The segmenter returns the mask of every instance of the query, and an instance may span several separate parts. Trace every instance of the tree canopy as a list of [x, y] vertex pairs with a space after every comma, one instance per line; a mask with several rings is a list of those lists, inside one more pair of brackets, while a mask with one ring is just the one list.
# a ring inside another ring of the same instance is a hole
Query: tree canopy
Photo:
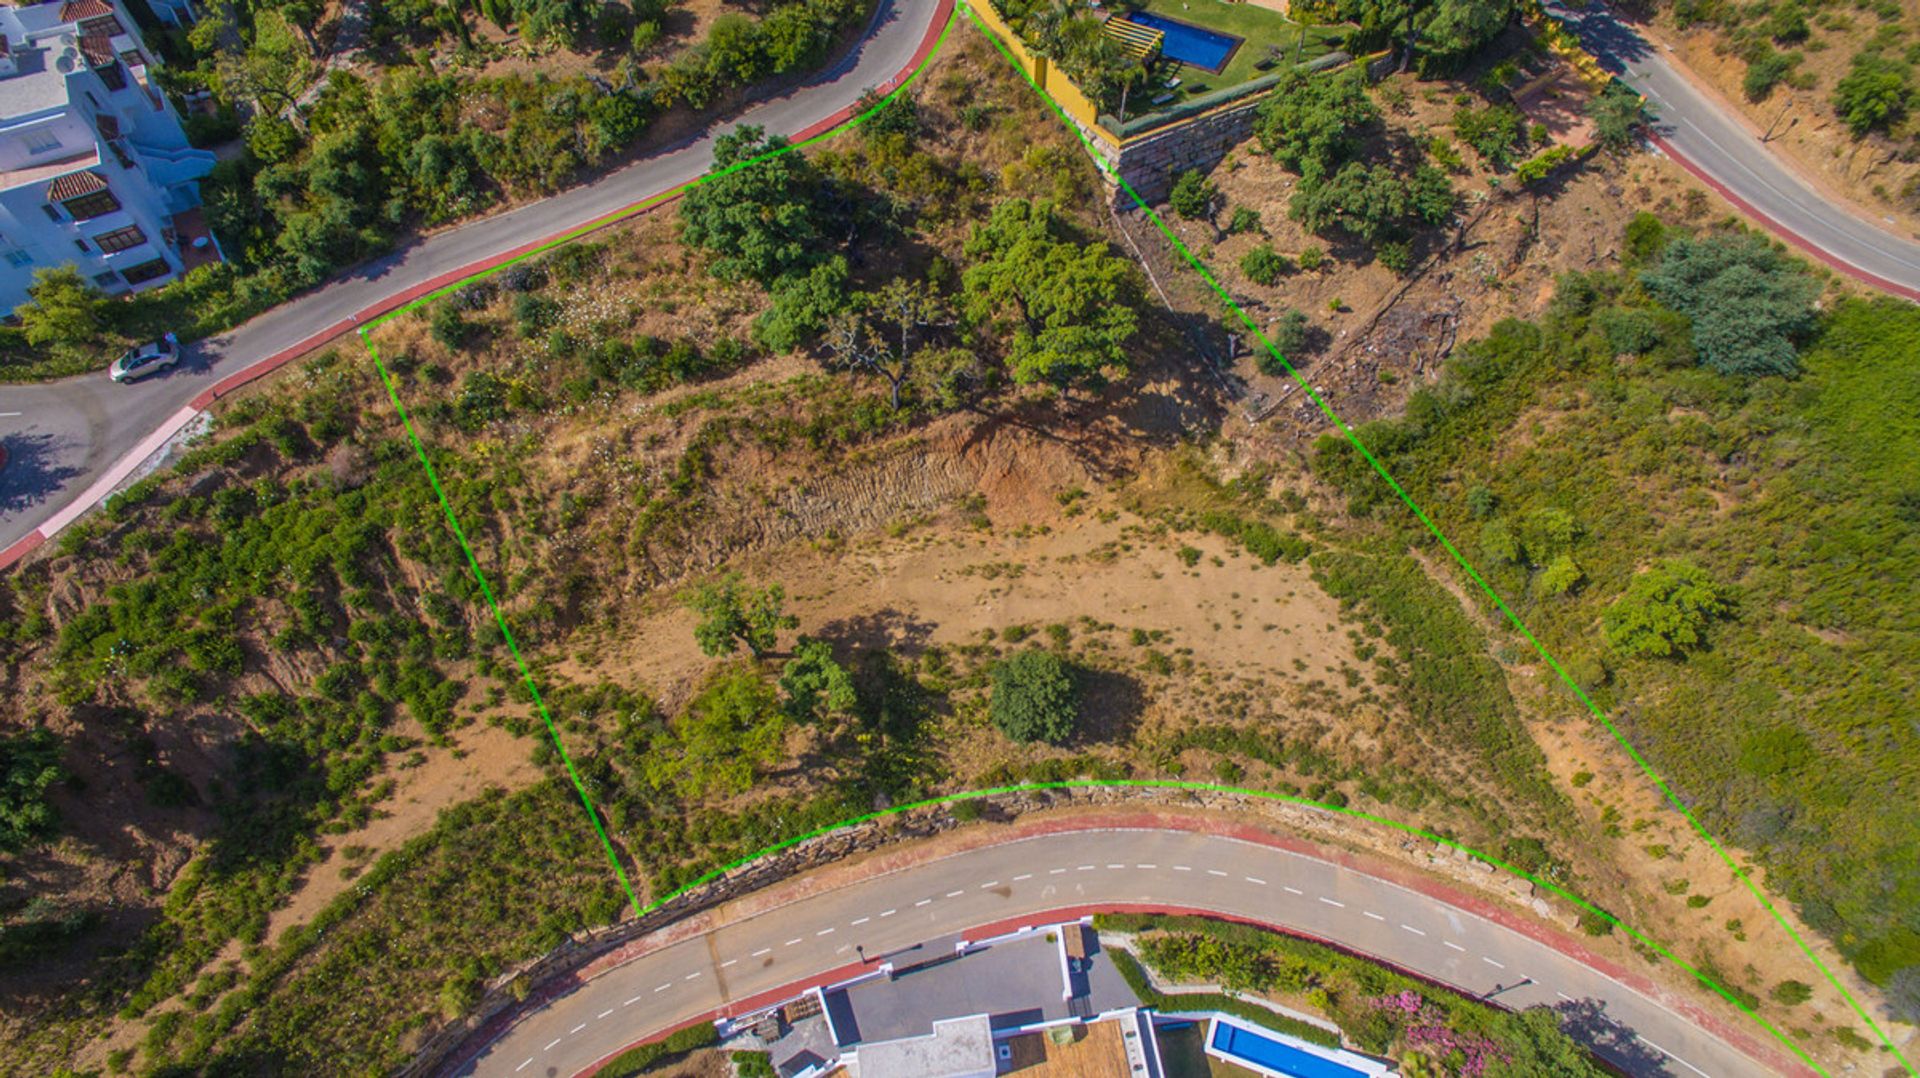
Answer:
[[1320, 178], [1351, 157], [1361, 137], [1379, 118], [1379, 112], [1365, 91], [1364, 71], [1357, 66], [1338, 74], [1322, 75], [1291, 67], [1282, 70], [1280, 78], [1259, 109], [1253, 129], [1263, 148], [1285, 167], [1304, 176]]
[[29, 344], [77, 349], [96, 342], [105, 328], [109, 302], [106, 296], [84, 279], [72, 263], [56, 267], [37, 270], [27, 292], [32, 301], [15, 309]]
[[671, 785], [683, 796], [691, 798], [741, 793], [750, 788], [757, 770], [782, 758], [789, 721], [787, 712], [780, 706], [774, 690], [751, 665], [738, 665], [720, 672], [671, 726], [671, 738], [659, 740], [641, 765], [648, 780], [655, 788]]
[[1647, 657], [1677, 656], [1703, 645], [1710, 622], [1732, 615], [1735, 606], [1728, 592], [1709, 578], [1703, 570], [1689, 562], [1670, 559], [1634, 577], [1624, 594], [1603, 612], [1604, 637], [1613, 648], [1628, 655]]
[[695, 638], [705, 654], [716, 657], [733, 653], [743, 644], [758, 658], [776, 647], [778, 631], [797, 626], [797, 618], [783, 612], [784, 588], [778, 583], [756, 590], [746, 586], [738, 572], [728, 572], [717, 580], [701, 584], [686, 595], [685, 604], [701, 619], [695, 628]]
[[[827, 241], [820, 228], [821, 210], [815, 205], [821, 179], [803, 154], [775, 152], [787, 146], [785, 139], [766, 135], [761, 127], [749, 125], [715, 139], [715, 177], [687, 192], [680, 206], [684, 242], [716, 252], [713, 274], [728, 280], [749, 279], [766, 286], [789, 273], [806, 272], [827, 256]], [[727, 171], [730, 166], [769, 154], [751, 166]]]
[[834, 659], [831, 646], [824, 641], [803, 637], [795, 646], [793, 656], [785, 665], [779, 679], [780, 688], [786, 696], [788, 714], [797, 721], [815, 721], [831, 715], [851, 714], [857, 701], [855, 688], [850, 673]]
[[976, 226], [965, 244], [966, 255], [977, 260], [962, 276], [971, 317], [984, 323], [1009, 315], [1015, 325], [1007, 359], [1013, 380], [1020, 384], [1047, 384], [1061, 389], [1102, 384], [1108, 371], [1124, 371], [1129, 364], [1123, 345], [1136, 331], [1137, 317], [1131, 305], [1132, 281], [1129, 265], [1101, 243], [1074, 243], [1050, 202], [1015, 199], [997, 205], [987, 224]]
[[24, 733], [0, 736], [0, 851], [18, 849], [50, 833], [57, 821], [55, 810], [45, 799], [46, 788], [64, 778], [66, 773], [60, 762], [60, 747], [55, 737], [47, 730], [33, 730]]
[[994, 666], [989, 709], [993, 723], [1009, 738], [1018, 742], [1044, 741], [1053, 744], [1065, 743], [1075, 732], [1079, 718], [1079, 699], [1072, 673], [1054, 652], [1031, 648], [1004, 659]]
[[1656, 265], [1640, 276], [1649, 295], [1691, 320], [1693, 342], [1703, 364], [1725, 375], [1793, 375], [1799, 369], [1795, 342], [1810, 333], [1814, 325], [1813, 301], [1820, 293], [1820, 283], [1762, 237], [1751, 233], [1723, 233], [1701, 238], [1678, 236], [1666, 244]]

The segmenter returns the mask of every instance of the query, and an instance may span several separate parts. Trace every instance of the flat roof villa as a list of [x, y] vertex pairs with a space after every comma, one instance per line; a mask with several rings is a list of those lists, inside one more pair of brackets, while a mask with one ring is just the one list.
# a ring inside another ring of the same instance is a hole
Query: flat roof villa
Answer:
[[815, 989], [793, 1002], [721, 1025], [728, 1047], [765, 1050], [782, 1078], [990, 1078], [1001, 1075], [1041, 1078], [1159, 1078], [1207, 1071], [1199, 1040], [1180, 1038], [1192, 1051], [1176, 1060], [1165, 1055], [1160, 1028], [1193, 1030], [1208, 1022], [1204, 1053], [1266, 1078], [1376, 1078], [1392, 1072], [1376, 1060], [1283, 1036], [1243, 1019], [1204, 1013], [1163, 1016], [1140, 1004], [1087, 922], [1028, 928], [987, 941], [941, 940], [886, 956], [877, 970], [840, 984]]

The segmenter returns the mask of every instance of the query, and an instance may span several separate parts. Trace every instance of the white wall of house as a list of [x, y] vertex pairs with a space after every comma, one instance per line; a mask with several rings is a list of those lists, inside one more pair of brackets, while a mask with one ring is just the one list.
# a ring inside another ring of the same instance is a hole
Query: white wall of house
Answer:
[[[0, 313], [24, 303], [36, 269], [71, 264], [105, 291], [119, 293], [157, 287], [177, 275], [184, 263], [171, 237], [173, 215], [199, 205], [198, 179], [213, 166], [212, 154], [191, 147], [173, 107], [152, 81], [157, 62], [139, 40], [132, 20], [115, 1], [61, 2], [0, 8], [0, 32], [7, 40], [0, 58]], [[104, 186], [117, 206], [103, 212], [99, 197], [63, 200], [55, 196], [80, 173], [91, 173], [81, 187]], [[118, 23], [118, 32], [101, 31], [104, 16]]]

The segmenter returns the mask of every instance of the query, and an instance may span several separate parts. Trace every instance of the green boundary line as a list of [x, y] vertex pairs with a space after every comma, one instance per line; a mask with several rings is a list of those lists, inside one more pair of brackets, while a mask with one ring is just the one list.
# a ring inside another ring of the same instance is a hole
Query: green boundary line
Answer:
[[[983, 30], [996, 50], [1067, 124], [1104, 173], [1108, 174], [1230, 309], [1363, 458], [1546, 663], [1615, 740], [1751, 894], [1876, 1035], [1909, 1074], [1920, 1075], [1853, 995], [1776, 907], [1633, 746], [1461, 552], [1447, 538], [1326, 401], [1268, 339], [1256, 323], [1128, 182], [1110, 167], [1067, 113], [1036, 84], [996, 36]], [[1805, 1059], [1803, 1054], [1748, 1007], [1732, 1001]], [[1731, 1000], [1724, 990], [1694, 970], [1696, 976]]]
[[[1292, 804], [1367, 821], [1465, 853], [1544, 889], [1611, 924], [1682, 969], [1744, 1013], [1811, 1069], [1824, 1076], [1830, 1074], [1793, 1040], [1715, 980], [1650, 937], [1565, 888], [1480, 851], [1421, 828], [1367, 812], [1272, 792], [1177, 780], [1077, 781], [1004, 786], [921, 800], [853, 817], [776, 843], [709, 872], [648, 904], [640, 901], [558, 731], [403, 403], [370, 335], [378, 326], [457, 290], [600, 229], [630, 219], [696, 187], [755, 164], [830, 139], [865, 122], [916, 82], [944, 45], [954, 23], [951, 17], [927, 55], [902, 83], [867, 110], [823, 132], [714, 171], [646, 199], [610, 217], [581, 226], [497, 265], [432, 291], [362, 325], [359, 330], [449, 526], [481, 591], [636, 917], [655, 911], [709, 882], [767, 856], [829, 833], [906, 811], [1017, 792], [1081, 788], [1139, 788], [1211, 791]], [[1596, 718], [1799, 947], [1910, 1074], [1920, 1074], [1807, 943], [1540, 642], [1322, 398], [1147, 203], [1109, 165], [1063, 109], [1035, 83], [993, 32], [979, 28], [991, 45], [1075, 134], [1101, 171], [1115, 181], [1327, 417]], [[955, 15], [972, 20], [962, 0], [955, 7]]]

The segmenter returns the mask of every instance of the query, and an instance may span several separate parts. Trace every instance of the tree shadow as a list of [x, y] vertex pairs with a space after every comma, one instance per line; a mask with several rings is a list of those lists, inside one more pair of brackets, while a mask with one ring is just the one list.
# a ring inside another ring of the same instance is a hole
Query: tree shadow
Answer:
[[824, 624], [811, 634], [833, 645], [837, 652], [883, 650], [895, 650], [917, 655], [930, 644], [935, 624], [888, 606], [880, 610], [838, 619]]
[[20, 512], [38, 505], [68, 482], [82, 474], [84, 470], [63, 460], [61, 452], [69, 447], [55, 435], [17, 432], [0, 438], [0, 450], [4, 450], [4, 461], [0, 463], [0, 513]]
[[1664, 1076], [1673, 1074], [1668, 1058], [1642, 1041], [1633, 1029], [1608, 1014], [1602, 1001], [1589, 998], [1564, 1002], [1552, 1008], [1560, 1017], [1561, 1028], [1569, 1037], [1627, 1073], [1639, 1076]]
[[1141, 683], [1131, 675], [1116, 671], [1078, 667], [1076, 677], [1080, 690], [1080, 723], [1075, 742], [1123, 744], [1131, 741], [1147, 701]]

